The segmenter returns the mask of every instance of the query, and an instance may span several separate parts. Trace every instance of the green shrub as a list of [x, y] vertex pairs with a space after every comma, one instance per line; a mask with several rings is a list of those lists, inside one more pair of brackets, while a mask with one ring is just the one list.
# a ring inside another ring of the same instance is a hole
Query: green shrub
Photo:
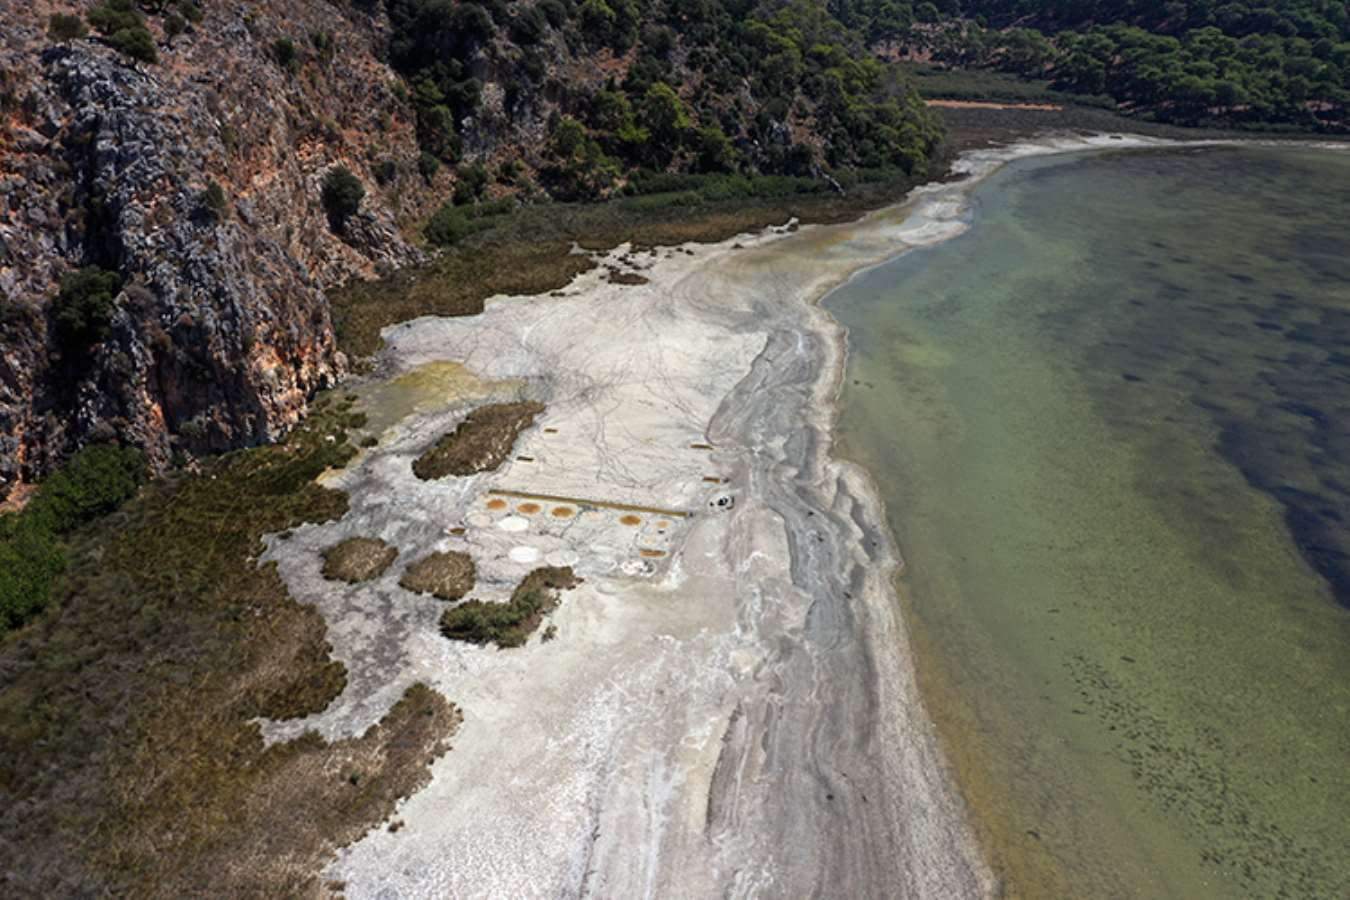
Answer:
[[613, 9], [603, 0], [584, 0], [580, 10], [580, 16], [583, 33], [592, 45], [602, 45], [610, 42], [614, 36], [616, 15]]
[[204, 13], [198, 4], [192, 0], [179, 0], [177, 7], [178, 13], [184, 17], [187, 21], [196, 24], [202, 23], [204, 17]]
[[107, 337], [112, 316], [116, 308], [115, 299], [123, 284], [117, 273], [104, 270], [97, 266], [89, 266], [62, 276], [58, 294], [53, 304], [52, 315], [60, 341], [69, 349], [82, 349]]
[[273, 58], [288, 73], [295, 74], [300, 69], [300, 63], [298, 51], [293, 41], [288, 38], [279, 38], [272, 43], [271, 48]]
[[336, 55], [336, 40], [331, 32], [323, 31], [316, 31], [311, 33], [311, 41], [320, 59], [325, 65], [332, 62]]
[[89, 10], [88, 17], [89, 22], [100, 34], [109, 35], [122, 30], [145, 26], [143, 18], [131, 0], [107, 0]]
[[420, 153], [417, 164], [419, 173], [428, 184], [432, 181], [438, 170], [441, 164], [439, 159], [433, 154], [425, 151]]
[[141, 62], [152, 63], [157, 62], [157, 53], [152, 35], [147, 29], [142, 15], [131, 0], [105, 0], [105, 2], [91, 9], [88, 14], [89, 23], [103, 36], [109, 45], [124, 55]]
[[49, 16], [48, 35], [51, 40], [62, 42], [87, 37], [88, 29], [84, 21], [79, 15], [56, 13]]
[[174, 38], [182, 34], [187, 28], [188, 24], [186, 19], [180, 14], [176, 12], [172, 12], [165, 16], [163, 25], [166, 36], [170, 41]]
[[43, 482], [27, 506], [19, 513], [0, 516], [0, 632], [21, 626], [39, 612], [49, 601], [52, 580], [65, 568], [66, 561], [59, 537], [115, 509], [135, 493], [145, 476], [145, 457], [137, 450], [97, 444], [80, 450], [66, 465]]
[[503, 649], [523, 645], [545, 616], [558, 605], [560, 591], [574, 588], [580, 581], [569, 567], [541, 567], [530, 572], [515, 590], [508, 603], [487, 603], [473, 599], [444, 612], [440, 621], [442, 634], [447, 638], [479, 644], [495, 643]]
[[461, 38], [475, 45], [481, 44], [490, 39], [495, 30], [492, 16], [479, 4], [472, 2], [462, 2], [455, 5], [450, 18], [451, 30]]
[[17, 521], [4, 529], [9, 532], [0, 542], [0, 632], [19, 627], [49, 603], [52, 579], [64, 569], [66, 563], [65, 556], [54, 536], [35, 527], [20, 516], [4, 516]]
[[766, 199], [817, 193], [829, 190], [828, 182], [818, 179], [785, 175], [683, 174], [643, 171], [632, 177], [626, 191], [640, 196], [662, 196], [663, 201], [638, 206], [642, 208], [656, 208], [662, 205], [689, 205], [690, 201], [686, 194], [694, 195], [704, 201], [716, 201], [746, 198]]
[[569, 20], [569, 10], [562, 0], [540, 0], [537, 6], [551, 26], [555, 28], [560, 28]]
[[714, 125], [704, 126], [699, 132], [697, 165], [701, 172], [729, 172], [735, 170], [737, 154], [730, 140], [721, 129]]
[[228, 201], [223, 187], [216, 180], [210, 180], [198, 198], [198, 205], [204, 217], [213, 222], [220, 222], [226, 215]]
[[63, 467], [45, 480], [20, 516], [31, 518], [52, 533], [63, 534], [112, 511], [133, 494], [144, 479], [146, 464], [144, 456], [137, 450], [110, 445], [91, 445], [75, 453]]
[[523, 9], [511, 20], [510, 33], [513, 41], [519, 45], [524, 46], [535, 44], [542, 38], [548, 26], [548, 22], [544, 14], [538, 7], [530, 6]]
[[472, 202], [481, 196], [488, 182], [489, 178], [487, 171], [481, 164], [460, 166], [456, 171], [456, 180], [452, 200], [457, 205], [464, 205]]
[[479, 203], [473, 210], [473, 218], [480, 219], [509, 214], [516, 209], [516, 201], [510, 197], [504, 197], [496, 200]]
[[397, 174], [397, 166], [394, 160], [390, 159], [384, 159], [374, 164], [372, 168], [372, 173], [375, 178], [377, 183], [383, 186], [388, 184], [394, 180]]
[[355, 174], [345, 166], [339, 164], [328, 171], [323, 183], [321, 199], [333, 230], [340, 233], [344, 230], [347, 220], [356, 213], [365, 194], [365, 188]]
[[148, 30], [142, 27], [119, 30], [108, 37], [109, 44], [120, 53], [137, 61], [154, 64], [158, 61], [157, 50], [152, 36]]
[[648, 150], [653, 158], [664, 163], [684, 142], [693, 126], [683, 103], [678, 94], [670, 85], [658, 81], [650, 86], [644, 95], [639, 111], [641, 123], [650, 135]]
[[472, 233], [474, 228], [464, 210], [451, 204], [444, 204], [429, 220], [423, 230], [424, 237], [433, 244], [440, 246], [450, 246]]

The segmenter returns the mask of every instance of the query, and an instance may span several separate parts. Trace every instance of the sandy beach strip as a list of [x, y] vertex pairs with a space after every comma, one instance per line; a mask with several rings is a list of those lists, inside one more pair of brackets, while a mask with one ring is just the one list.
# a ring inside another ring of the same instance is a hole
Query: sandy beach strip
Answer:
[[[478, 317], [420, 319], [387, 328], [383, 364], [393, 377], [458, 363], [475, 376], [434, 403], [420, 402], [352, 466], [326, 480], [351, 496], [346, 516], [269, 539], [269, 553], [294, 596], [324, 614], [335, 654], [348, 668], [347, 690], [322, 715], [264, 725], [269, 741], [313, 729], [330, 738], [359, 733], [380, 717], [410, 683], [424, 681], [464, 708], [465, 720], [451, 751], [434, 763], [432, 783], [400, 805], [398, 831], [376, 830], [343, 851], [326, 873], [352, 897], [736, 896], [973, 897], [996, 893], [919, 697], [890, 578], [899, 562], [867, 473], [830, 456], [836, 400], [845, 367], [845, 333], [818, 303], [833, 286], [906, 250], [949, 239], [967, 228], [969, 187], [1011, 158], [1162, 142], [1118, 136], [1052, 138], [964, 155], [956, 167], [966, 180], [920, 188], [904, 203], [841, 226], [780, 227], [716, 244], [605, 253], [607, 263], [647, 278], [645, 284], [613, 284], [599, 267], [551, 296], [493, 298]], [[480, 600], [505, 600], [521, 577], [538, 564], [570, 565], [584, 580], [550, 617], [558, 637], [507, 651], [452, 642], [437, 633], [442, 603], [398, 587], [405, 566], [433, 551], [469, 552], [478, 567]], [[547, 407], [501, 470], [423, 483], [411, 473], [411, 461], [478, 403], [534, 399]], [[349, 536], [381, 537], [401, 552], [383, 577], [341, 588], [321, 578], [321, 550]], [[369, 395], [389, 400], [386, 381]]]

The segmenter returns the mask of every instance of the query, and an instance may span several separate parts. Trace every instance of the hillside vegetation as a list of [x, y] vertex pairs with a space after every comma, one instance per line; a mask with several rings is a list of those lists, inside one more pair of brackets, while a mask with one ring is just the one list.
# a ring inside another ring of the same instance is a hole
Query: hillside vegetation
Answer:
[[[519, 3], [436, 0], [391, 0], [388, 61], [405, 79], [428, 172], [441, 164], [458, 165], [453, 204], [471, 205], [494, 184], [527, 197], [539, 191], [560, 200], [603, 198], [641, 171], [809, 175], [844, 168], [893, 169], [922, 174], [941, 137], [939, 125], [897, 70], [868, 56], [865, 33], [836, 19], [825, 6], [797, 0], [787, 4], [737, 0], [635, 0]], [[501, 118], [528, 129], [543, 97], [554, 104], [537, 131], [541, 140], [514, 159], [488, 169], [476, 151], [484, 121]], [[492, 72], [495, 84], [484, 84], [480, 72]]]
[[1276, 3], [1265, 0], [1090, 0], [1068, 4], [1009, 0], [964, 0], [959, 9], [966, 18], [909, 30], [904, 34], [943, 62], [960, 67], [991, 67], [1030, 77], [1051, 79], [1059, 90], [1110, 97], [1126, 111], [1181, 124], [1235, 124], [1249, 127], [1336, 131], [1347, 129], [1347, 99], [1350, 93], [1350, 7], [1335, 0], [1298, 0]]

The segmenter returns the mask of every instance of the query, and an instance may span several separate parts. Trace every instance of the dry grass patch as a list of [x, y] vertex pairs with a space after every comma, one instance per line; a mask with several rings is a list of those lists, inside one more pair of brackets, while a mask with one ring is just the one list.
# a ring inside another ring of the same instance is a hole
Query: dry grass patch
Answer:
[[322, 573], [325, 578], [350, 583], [365, 582], [381, 575], [397, 557], [398, 550], [381, 539], [362, 537], [351, 537], [328, 548], [323, 554], [324, 563]]
[[522, 646], [550, 611], [556, 608], [560, 600], [560, 592], [577, 586], [581, 582], [570, 567], [540, 567], [526, 575], [507, 603], [489, 603], [473, 600], [445, 611], [441, 618], [441, 631], [447, 638], [479, 644], [495, 643], [502, 648]]
[[200, 475], [180, 474], [151, 485], [119, 511], [73, 535], [70, 566], [54, 590], [55, 603], [42, 616], [0, 643], [0, 896], [299, 896], [318, 892], [318, 871], [339, 844], [354, 839], [389, 816], [396, 799], [424, 781], [427, 761], [440, 752], [459, 718], [449, 703], [425, 688], [414, 688], [378, 726], [358, 739], [328, 744], [315, 735], [264, 748], [256, 717], [295, 718], [321, 711], [345, 688], [345, 668], [331, 657], [322, 616], [289, 596], [273, 564], [258, 566], [263, 534], [342, 516], [347, 496], [314, 483], [315, 476], [355, 455], [346, 431], [361, 424], [344, 403], [321, 397], [311, 418], [281, 443], [207, 460]]
[[430, 555], [408, 567], [399, 583], [405, 589], [419, 593], [430, 594], [442, 600], [451, 601], [462, 599], [475, 586], [476, 566], [468, 554], [456, 551], [448, 551]]
[[495, 469], [507, 459], [520, 433], [530, 426], [537, 415], [543, 412], [544, 406], [535, 401], [486, 405], [473, 410], [454, 430], [440, 439], [413, 463], [413, 471], [421, 479], [430, 480], [451, 475], [465, 476]]
[[[328, 744], [313, 731], [286, 743], [265, 748], [257, 726], [250, 724], [229, 734], [230, 742], [208, 754], [198, 751], [186, 767], [191, 776], [158, 783], [154, 796], [138, 796], [124, 787], [124, 805], [133, 814], [110, 835], [112, 854], [135, 863], [141, 874], [154, 876], [153, 896], [177, 897], [194, 896], [318, 896], [318, 872], [336, 848], [352, 843], [394, 814], [398, 800], [426, 785], [430, 778], [430, 763], [448, 749], [447, 742], [462, 721], [462, 713], [432, 689], [416, 683], [388, 713], [361, 736]], [[183, 717], [194, 715], [192, 691], [180, 691], [162, 711], [160, 728], [168, 733]], [[151, 771], [161, 763], [161, 748], [145, 747], [137, 760]], [[212, 795], [227, 786], [232, 794], [228, 806], [215, 802]], [[162, 806], [177, 810], [175, 817], [166, 820], [157, 809]], [[241, 778], [238, 769], [244, 759], [249, 760], [247, 777]]]

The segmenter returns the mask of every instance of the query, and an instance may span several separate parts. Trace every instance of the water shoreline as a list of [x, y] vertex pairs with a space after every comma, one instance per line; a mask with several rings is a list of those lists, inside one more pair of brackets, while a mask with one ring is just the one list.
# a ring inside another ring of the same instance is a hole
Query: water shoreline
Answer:
[[[367, 728], [407, 684], [421, 679], [462, 706], [466, 718], [454, 750], [434, 764], [431, 784], [401, 804], [399, 835], [377, 830], [345, 850], [327, 872], [357, 897], [387, 890], [528, 895], [557, 884], [563, 893], [827, 892], [845, 882], [863, 896], [893, 893], [899, 879], [916, 894], [992, 895], [998, 892], [916, 685], [913, 657], [893, 581], [902, 564], [872, 473], [834, 455], [848, 336], [824, 304], [839, 285], [908, 251], [947, 240], [969, 228], [968, 192], [1005, 163], [1028, 156], [1185, 145], [1120, 136], [1049, 138], [963, 155], [954, 166], [962, 181], [931, 184], [851, 224], [775, 228], [723, 242], [638, 252], [621, 246], [555, 296], [492, 298], [481, 315], [464, 319], [423, 318], [385, 329], [385, 363], [397, 374], [448, 361], [465, 364], [481, 382], [391, 424], [378, 446], [330, 481], [352, 497], [347, 517], [269, 540], [269, 554], [295, 598], [318, 606], [349, 677], [348, 689], [319, 717], [264, 725], [270, 742], [313, 729], [332, 739]], [[514, 559], [570, 559], [586, 580], [555, 614], [559, 640], [506, 652], [454, 644], [435, 634], [436, 600], [414, 602], [395, 585], [401, 562], [382, 581], [338, 594], [318, 574], [318, 551], [339, 538], [376, 533], [401, 549], [401, 560], [458, 545], [476, 555], [487, 600], [519, 577]], [[503, 471], [438, 485], [411, 479], [406, 462], [474, 403], [502, 388], [546, 403], [545, 421]], [[521, 491], [704, 511], [676, 529], [642, 532], [662, 562], [625, 562], [612, 529], [586, 537], [490, 515], [481, 502], [488, 490]], [[641, 272], [645, 283], [629, 287], [602, 279], [606, 266]], [[474, 773], [511, 771], [506, 781]]]
[[[1104, 575], [1120, 564], [1105, 556], [1097, 569], [1056, 557], [1038, 547], [1081, 548], [1098, 531], [1088, 527], [1062, 534], [1052, 526], [1042, 529], [1036, 522], [1056, 519], [1049, 502], [1032, 505], [1039, 497], [1060, 497], [1074, 477], [1082, 484], [1094, 484], [1091, 466], [1075, 475], [1067, 467], [1080, 440], [1089, 448], [1100, 436], [1094, 429], [1063, 428], [1060, 433], [1076, 437], [1036, 441], [1055, 448], [1054, 456], [1032, 457], [1018, 440], [1019, 428], [1032, 435], [1040, 428], [1055, 429], [1051, 388], [1060, 382], [1048, 378], [1053, 371], [1065, 377], [1065, 390], [1080, 376], [1106, 397], [1119, 397], [1105, 407], [1123, 412], [1137, 395], [1122, 394], [1111, 385], [1121, 368], [1127, 381], [1145, 381], [1164, 393], [1178, 387], [1141, 360], [1131, 365], [1104, 351], [1093, 358], [1104, 369], [1094, 381], [1096, 366], [1073, 367], [1055, 362], [1075, 346], [1068, 335], [1082, 330], [1083, 317], [1094, 317], [1097, 306], [1089, 299], [1067, 304], [1051, 278], [1034, 275], [1040, 266], [1063, 266], [1062, 291], [1091, 298], [1094, 260], [1149, 259], [1150, 247], [1172, 247], [1171, 255], [1205, 261], [1221, 282], [1225, 271], [1258, 274], [1231, 263], [1225, 268], [1223, 251], [1150, 231], [1149, 210], [1157, 209], [1162, 216], [1188, 208], [1179, 183], [1168, 196], [1146, 206], [1137, 205], [1126, 219], [1133, 242], [1122, 233], [1122, 250], [1118, 258], [1091, 249], [1112, 238], [1110, 226], [1090, 229], [1097, 243], [1066, 244], [1067, 236], [1080, 227], [1088, 234], [1094, 209], [1110, 201], [1112, 191], [1130, 190], [1129, 174], [1140, 173], [1145, 185], [1148, 172], [1186, 172], [1193, 181], [1171, 175], [1172, 182], [1208, 185], [1203, 173], [1231, 166], [1236, 177], [1252, 168], [1239, 166], [1236, 150], [1211, 155], [1187, 153], [1185, 145], [1165, 145], [1158, 154], [1101, 155], [1062, 165], [1059, 162], [1034, 163], [1010, 173], [976, 199], [991, 228], [949, 247], [900, 264], [839, 297], [837, 306], [830, 307], [849, 325], [863, 329], [854, 345], [860, 351], [858, 366], [849, 366], [864, 386], [845, 390], [842, 452], [892, 480], [882, 483], [883, 509], [916, 568], [896, 586], [926, 680], [920, 678], [925, 705], [938, 726], [947, 760], [958, 770], [964, 795], [976, 820], [983, 819], [990, 827], [980, 833], [997, 871], [1009, 878], [1009, 887], [1022, 893], [1073, 894], [1093, 890], [1084, 886], [1088, 879], [1108, 879], [1114, 870], [1124, 878], [1121, 884], [1167, 886], [1183, 897], [1188, 891], [1178, 887], [1183, 878], [1209, 878], [1204, 888], [1189, 884], [1189, 895], [1208, 894], [1216, 888], [1215, 876], [1232, 877], [1235, 884], [1246, 878], [1279, 878], [1283, 861], [1271, 862], [1256, 875], [1243, 875], [1240, 867], [1264, 858], [1249, 849], [1240, 855], [1234, 847], [1260, 838], [1250, 837], [1237, 817], [1263, 802], [1263, 793], [1236, 793], [1240, 778], [1251, 769], [1221, 758], [1203, 758], [1209, 779], [1232, 775], [1234, 796], [1161, 773], [1153, 758], [1139, 763], [1137, 729], [1127, 717], [1105, 713], [1105, 703], [1121, 702], [1162, 714], [1173, 684], [1207, 684], [1205, 697], [1226, 697], [1224, 684], [1234, 684], [1234, 668], [1197, 652], [1196, 677], [1206, 672], [1227, 672], [1228, 681], [1215, 685], [1213, 679], [1186, 680], [1178, 674], [1189, 670], [1163, 664], [1176, 661], [1162, 649], [1204, 633], [1179, 630], [1173, 640], [1163, 625], [1149, 631], [1148, 596], [1167, 596], [1156, 578], [1112, 595]], [[1029, 661], [1097, 660], [1101, 653], [1115, 684], [1126, 683], [1134, 694], [1112, 693], [1110, 701], [1086, 688], [1078, 676], [1061, 677]], [[1180, 310], [1205, 309], [1221, 300], [1203, 292], [1194, 293], [1187, 307], [1165, 290], [1150, 290], [1169, 280], [1161, 273], [1152, 281], [1141, 275], [1134, 295], [1150, 297], [1151, 306], [1139, 311], [1163, 315], [1163, 322], [1175, 302]], [[1096, 340], [1123, 347], [1132, 332], [1130, 311], [1144, 304], [1132, 298], [1128, 288], [1101, 299], [1113, 299], [1122, 311]], [[1235, 742], [1259, 743], [1274, 726], [1256, 726], [1221, 717], [1205, 721]], [[1190, 751], [1195, 733], [1160, 722], [1143, 730], [1172, 752]], [[1100, 822], [1130, 807], [1129, 817], [1122, 815], [1140, 833], [1173, 834], [1174, 843], [1135, 841], [1124, 828], [1093, 832], [1095, 815]], [[1133, 619], [1133, 630], [1115, 632], [1116, 646], [1085, 638], [1084, 627], [1099, 621], [1105, 629], [1115, 608], [1117, 618]], [[1063, 505], [1067, 522], [1093, 518], [1093, 494], [1084, 494], [1082, 506]], [[1202, 569], [1225, 566], [1223, 553], [1206, 553], [1197, 545], [1190, 562]], [[1229, 637], [1243, 633], [1232, 628], [1216, 633], [1214, 646], [1223, 646], [1225, 661], [1241, 658]], [[1137, 285], [1134, 277], [1122, 276], [1121, 262], [1101, 270], [1105, 285]], [[1223, 607], [1203, 606], [1205, 584], [1197, 578], [1193, 594], [1178, 592], [1176, 602], [1194, 597], [1196, 610]], [[1200, 487], [1204, 480], [1182, 481], [1180, 472], [1163, 480], [1173, 491], [1185, 494], [1188, 483]], [[1069, 195], [1078, 201], [1052, 202], [1052, 184], [1072, 184]], [[1235, 260], [1260, 257], [1232, 234]], [[1175, 568], [1178, 553], [1158, 553], [1156, 572]], [[1109, 668], [1119, 652], [1140, 657], [1138, 666], [1116, 664], [1125, 673]], [[1287, 242], [1269, 251], [1275, 259], [1300, 258]], [[1165, 875], [1140, 877], [1149, 861], [1166, 862]], [[1029, 385], [1048, 393], [1036, 404], [1020, 403]], [[1277, 557], [1287, 540], [1282, 531], [1264, 543]], [[1145, 660], [1157, 660], [1156, 670], [1170, 672], [1169, 694]], [[975, 524], [992, 520], [1020, 522], [1025, 531]], [[1286, 836], [1302, 834], [1291, 820], [1265, 820], [1278, 823]], [[1040, 255], [1031, 252], [1042, 228], [1050, 249]], [[1044, 342], [1044, 365], [1034, 343], [1017, 343], [1019, 334]], [[1048, 778], [1056, 760], [1076, 774]], [[1132, 767], [1106, 765], [1110, 755], [1136, 761]], [[1066, 467], [1058, 480], [1045, 465], [1061, 459]], [[1162, 816], [1170, 795], [1185, 811]], [[1226, 870], [1200, 865], [1199, 860], [1225, 860]], [[1019, 488], [1021, 485], [1045, 483], [1040, 496]], [[1007, 271], [1007, 289], [980, 287], [999, 283], [999, 272]], [[1112, 485], [1120, 478], [1103, 470], [1100, 483]], [[1136, 598], [1142, 602], [1116, 605], [1110, 597]], [[1285, 290], [1297, 292], [1303, 283], [1292, 277]], [[907, 402], [881, 398], [903, 390]], [[1025, 383], [1015, 379], [1021, 365], [1030, 375]], [[1108, 486], [1101, 501], [1116, 509]], [[1257, 167], [1258, 178], [1281, 167]], [[1030, 575], [1029, 571], [1060, 572], [1056, 577]], [[1242, 553], [1243, 560], [1266, 559], [1258, 553]], [[1150, 535], [1173, 532], [1147, 528], [1136, 531]], [[1033, 301], [1046, 291], [1057, 301]], [[1115, 535], [1121, 531], [1105, 525], [1100, 534]], [[1167, 795], [1157, 786], [1160, 778], [1174, 794]], [[980, 497], [998, 497], [998, 502], [981, 505]], [[1234, 308], [1245, 310], [1241, 296], [1234, 298]], [[1082, 605], [1071, 600], [1080, 585]], [[1129, 431], [1121, 431], [1122, 446], [1128, 445]], [[1217, 809], [1226, 817], [1223, 826], [1216, 821]], [[1301, 584], [1292, 573], [1284, 584]], [[1206, 830], [1195, 830], [1198, 813]], [[1180, 284], [1192, 284], [1172, 273], [1171, 278]], [[1198, 234], [1192, 214], [1189, 234]], [[874, 428], [867, 423], [886, 422], [889, 427]], [[1218, 197], [1214, 209], [1227, 209]], [[1232, 460], [1218, 463], [1227, 472]], [[1042, 474], [1033, 475], [1031, 459]], [[1057, 805], [1070, 804], [1057, 816]], [[1265, 157], [1253, 150], [1257, 164]], [[1106, 733], [1120, 731], [1119, 741]], [[1054, 249], [1070, 246], [1073, 254]], [[1260, 293], [1259, 279], [1250, 290]], [[1087, 761], [1100, 754], [1102, 763]]]

